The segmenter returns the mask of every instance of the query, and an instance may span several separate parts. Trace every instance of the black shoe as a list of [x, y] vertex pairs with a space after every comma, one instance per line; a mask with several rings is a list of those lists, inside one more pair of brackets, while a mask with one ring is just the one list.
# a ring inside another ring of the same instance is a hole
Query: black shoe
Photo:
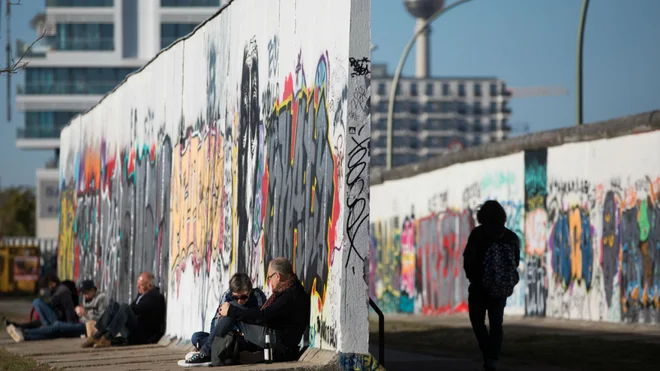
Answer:
[[197, 353], [185, 361], [185, 364], [189, 365], [198, 364], [210, 363], [211, 361], [211, 356], [208, 356], [201, 353]]

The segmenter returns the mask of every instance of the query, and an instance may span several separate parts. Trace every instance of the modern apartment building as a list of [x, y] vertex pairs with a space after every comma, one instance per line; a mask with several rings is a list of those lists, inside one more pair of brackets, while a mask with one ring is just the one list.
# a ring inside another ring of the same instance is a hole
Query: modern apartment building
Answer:
[[[57, 236], [58, 207], [58, 192], [59, 132], [73, 116], [90, 108], [129, 74], [138, 69], [153, 57], [164, 47], [190, 32], [200, 23], [213, 15], [227, 0], [45, 0], [45, 12], [32, 19], [32, 24], [40, 36], [44, 31], [46, 36], [30, 50], [30, 62], [24, 72], [25, 82], [17, 90], [16, 109], [25, 113], [25, 124], [17, 130], [17, 147], [26, 150], [54, 150], [54, 158], [46, 164], [46, 168], [37, 170], [37, 238], [53, 238]], [[19, 46], [25, 48], [30, 42], [19, 42]]]
[[[462, 148], [505, 139], [511, 129], [507, 121], [511, 113], [507, 104], [511, 94], [503, 81], [494, 77], [401, 77], [397, 88], [394, 108], [392, 154], [392, 167], [415, 163], [424, 159], [440, 155], [451, 149]], [[387, 146], [387, 115], [390, 90], [393, 76], [388, 74], [386, 64], [373, 64], [371, 74], [371, 101], [372, 113], [371, 166], [377, 168], [386, 166]]]

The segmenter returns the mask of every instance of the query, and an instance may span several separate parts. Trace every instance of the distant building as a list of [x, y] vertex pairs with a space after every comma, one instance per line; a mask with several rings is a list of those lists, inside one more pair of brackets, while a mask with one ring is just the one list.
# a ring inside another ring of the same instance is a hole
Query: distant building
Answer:
[[[512, 110], [507, 106], [510, 95], [505, 82], [494, 77], [440, 77], [418, 78], [402, 77], [399, 82], [394, 109], [392, 167], [401, 166], [418, 162], [425, 159], [443, 154], [449, 149], [472, 146], [505, 139], [511, 130], [507, 122]], [[372, 109], [371, 164], [372, 168], [385, 167], [387, 146], [387, 114], [390, 89], [393, 77], [387, 73], [387, 66], [383, 64], [373, 64], [371, 75], [371, 105]]]
[[[25, 123], [17, 132], [17, 148], [29, 150], [54, 150], [55, 157], [46, 164], [46, 169], [37, 169], [37, 238], [57, 237], [58, 208], [58, 188], [59, 138], [60, 130], [78, 113], [83, 112], [95, 104], [130, 73], [138, 69], [157, 54], [160, 50], [179, 38], [189, 33], [200, 23], [213, 15], [226, 0], [47, 0], [45, 11], [31, 21], [40, 36], [44, 31], [47, 35], [31, 49], [29, 64], [24, 72], [25, 84], [18, 88], [16, 100], [17, 110], [25, 112]], [[19, 55], [29, 43], [19, 42]]]

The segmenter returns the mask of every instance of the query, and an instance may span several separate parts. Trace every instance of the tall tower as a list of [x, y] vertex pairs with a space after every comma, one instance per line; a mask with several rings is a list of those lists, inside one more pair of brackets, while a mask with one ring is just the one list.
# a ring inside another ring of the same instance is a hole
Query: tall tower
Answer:
[[[417, 19], [416, 30], [422, 27], [425, 21], [444, 6], [444, 0], [404, 0], [404, 3], [409, 13]], [[425, 31], [418, 36], [416, 47], [416, 69], [415, 76], [418, 78], [425, 78], [429, 77], [430, 51], [430, 26]]]

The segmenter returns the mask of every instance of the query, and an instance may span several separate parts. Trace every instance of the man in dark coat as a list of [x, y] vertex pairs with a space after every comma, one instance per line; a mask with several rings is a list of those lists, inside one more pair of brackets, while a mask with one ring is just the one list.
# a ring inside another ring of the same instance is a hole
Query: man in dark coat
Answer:
[[122, 337], [126, 339], [129, 344], [133, 345], [154, 343], [158, 342], [164, 334], [166, 305], [164, 297], [155, 285], [155, 276], [149, 272], [144, 272], [139, 276], [137, 284], [138, 295], [131, 304], [119, 304], [113, 301], [99, 319], [95, 325], [97, 332], [83, 343], [82, 348], [92, 347], [98, 348], [111, 346], [114, 338], [120, 333]]

